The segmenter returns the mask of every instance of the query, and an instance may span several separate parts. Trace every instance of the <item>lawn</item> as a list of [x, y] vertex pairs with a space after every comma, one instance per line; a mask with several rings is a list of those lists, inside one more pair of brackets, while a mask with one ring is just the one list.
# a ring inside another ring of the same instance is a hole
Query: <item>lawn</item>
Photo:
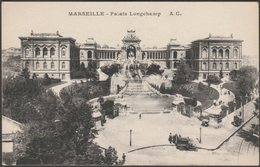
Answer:
[[[202, 110], [206, 110], [208, 108], [213, 105], [213, 101], [218, 99], [219, 98], [219, 94], [218, 91], [213, 88], [209, 87], [205, 85], [204, 84], [204, 88], [202, 90], [198, 88], [199, 83], [191, 82], [191, 83], [179, 85], [173, 85], [173, 87], [175, 87], [173, 92], [170, 93], [172, 94], [176, 93], [180, 94], [184, 96], [191, 97], [195, 98], [202, 103]], [[177, 90], [176, 88], [177, 86]]]
[[86, 82], [80, 83], [75, 83], [63, 89], [70, 91], [68, 92], [71, 92], [73, 97], [82, 98], [88, 100], [101, 96], [106, 96], [110, 94], [110, 85], [109, 81], [90, 81]]
[[223, 88], [224, 88], [230, 91], [236, 95], [239, 95], [239, 89], [237, 89], [236, 82], [228, 82], [223, 84]]

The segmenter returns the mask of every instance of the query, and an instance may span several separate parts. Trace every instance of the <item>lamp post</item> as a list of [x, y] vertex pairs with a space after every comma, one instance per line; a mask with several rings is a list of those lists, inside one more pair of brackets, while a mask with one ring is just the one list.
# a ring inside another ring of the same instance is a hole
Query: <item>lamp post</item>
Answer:
[[200, 126], [200, 136], [199, 143], [203, 142], [201, 140], [201, 136], [202, 128]]
[[132, 146], [132, 129], [130, 129], [130, 146]]

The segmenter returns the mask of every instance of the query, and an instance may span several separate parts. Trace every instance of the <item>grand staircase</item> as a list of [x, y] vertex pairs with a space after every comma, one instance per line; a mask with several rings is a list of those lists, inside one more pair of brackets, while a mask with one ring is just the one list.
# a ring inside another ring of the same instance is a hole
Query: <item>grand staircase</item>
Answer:
[[125, 95], [151, 95], [155, 94], [155, 93], [151, 91], [145, 83], [139, 80], [140, 81], [129, 81], [129, 82], [126, 89], [123, 93]]

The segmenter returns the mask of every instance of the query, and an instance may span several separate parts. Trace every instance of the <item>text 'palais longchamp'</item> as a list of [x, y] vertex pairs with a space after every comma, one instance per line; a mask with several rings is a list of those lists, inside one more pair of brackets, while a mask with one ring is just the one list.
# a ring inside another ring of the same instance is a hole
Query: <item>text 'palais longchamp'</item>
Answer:
[[[120, 16], [130, 16], [143, 17], [150, 16], [155, 17], [159, 17], [163, 15], [163, 13], [159, 12], [127, 12], [104, 12], [100, 11], [94, 12], [87, 11], [89, 12], [80, 11], [82, 12], [77, 11], [79, 12], [73, 11], [71, 11], [67, 13], [69, 14], [67, 15], [72, 16]], [[169, 11], [167, 14], [167, 15], [172, 16], [181, 16], [182, 14], [178, 11]]]

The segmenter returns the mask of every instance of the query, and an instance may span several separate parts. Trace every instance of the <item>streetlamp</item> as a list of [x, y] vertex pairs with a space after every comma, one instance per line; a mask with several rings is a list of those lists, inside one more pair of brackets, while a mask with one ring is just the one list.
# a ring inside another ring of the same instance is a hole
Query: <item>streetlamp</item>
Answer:
[[130, 146], [132, 146], [132, 129], [130, 129]]
[[199, 143], [203, 142], [201, 140], [201, 136], [202, 128], [200, 126], [200, 136]]

